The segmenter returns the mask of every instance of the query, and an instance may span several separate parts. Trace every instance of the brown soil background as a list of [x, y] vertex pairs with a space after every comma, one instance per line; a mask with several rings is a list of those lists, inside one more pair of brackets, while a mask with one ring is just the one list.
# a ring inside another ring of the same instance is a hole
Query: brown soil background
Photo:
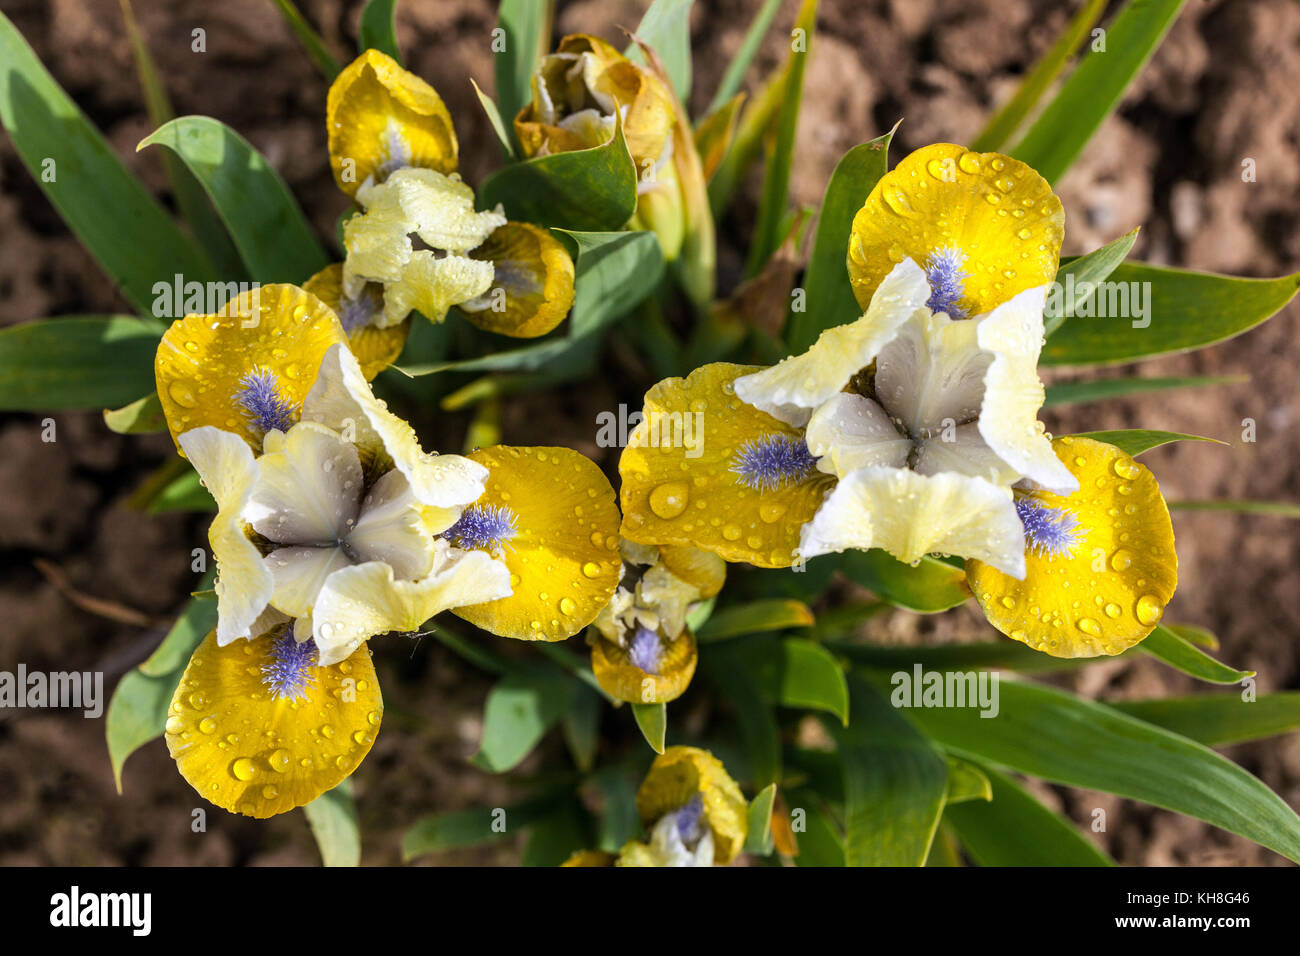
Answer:
[[[1299, 269], [1300, 6], [1289, 0], [1192, 0], [1135, 86], [1059, 187], [1067, 212], [1066, 253], [1082, 253], [1141, 224], [1135, 259], [1264, 277]], [[0, 669], [104, 670], [108, 686], [147, 654], [194, 583], [187, 554], [204, 541], [205, 521], [197, 516], [142, 517], [122, 505], [130, 490], [171, 452], [166, 436], [120, 437], [107, 432], [96, 414], [59, 414], [57, 443], [41, 444], [36, 414], [0, 417]], [[1079, 4], [1058, 0], [823, 0], [800, 126], [793, 185], [795, 201], [815, 205], [842, 152], [904, 120], [894, 158], [930, 141], [969, 141]], [[190, 833], [190, 810], [201, 804], [156, 742], [130, 758], [120, 798], [115, 792], [99, 722], [50, 711], [0, 714], [0, 864], [314, 864], [319, 857], [300, 813], [259, 824], [211, 809], [206, 834]], [[241, 131], [280, 171], [324, 236], [345, 204], [328, 173], [323, 120], [325, 85], [268, 0], [135, 0], [137, 17], [167, 80], [177, 113], [209, 113]], [[1231, 447], [1190, 444], [1159, 449], [1147, 457], [1169, 498], [1300, 499], [1300, 402], [1295, 393], [1294, 305], [1265, 327], [1206, 352], [1144, 363], [1144, 375], [1248, 373], [1250, 384], [1048, 411], [1051, 431], [1145, 426], [1217, 436]], [[508, 800], [508, 781], [471, 769], [488, 680], [438, 646], [388, 641], [375, 647], [388, 709], [385, 732], [356, 776], [366, 863], [396, 863], [401, 833], [420, 815]], [[1291, 525], [1280, 519], [1181, 513], [1174, 517], [1183, 574], [1167, 620], [1202, 625], [1221, 636], [1223, 660], [1259, 671], [1260, 692], [1300, 687], [1296, 639], [1300, 614], [1300, 552]], [[166, 192], [158, 153], [133, 151], [150, 130], [115, 0], [1, 0], [43, 61], [152, 190]], [[4, 137], [0, 137], [0, 324], [126, 307], [43, 198]], [[398, 35], [409, 65], [441, 91], [457, 121], [466, 178], [475, 183], [497, 163], [497, 148], [467, 78], [494, 89], [490, 37], [496, 6], [486, 0], [403, 0]], [[1280, 857], [1199, 823], [1099, 794], [1043, 787], [1038, 794], [1083, 823], [1096, 806], [1108, 810], [1109, 833], [1092, 835], [1123, 864], [1278, 864]], [[542, 403], [519, 401], [506, 410], [506, 442], [570, 444], [612, 469], [613, 455], [594, 445], [593, 414], [620, 401], [611, 382], [597, 382]], [[704, 107], [759, 0], [700, 0], [692, 18], [696, 111]], [[1116, 698], [1210, 691], [1150, 660], [1094, 665], [1072, 680], [1081, 694]], [[869, 635], [883, 641], [991, 636], [979, 613], [965, 608], [934, 620], [897, 611], [870, 622]], [[638, 22], [647, 0], [561, 0], [556, 33], [590, 32], [615, 40]], [[1228, 754], [1300, 806], [1300, 736], [1230, 749]], [[127, 626], [80, 609], [34, 568], [37, 558], [57, 564], [78, 591], [137, 609], [157, 621], [156, 627]], [[735, 282], [760, 180], [753, 174], [735, 210], [721, 223], [723, 289]], [[339, 52], [352, 50], [360, 2], [304, 0], [302, 10]], [[750, 85], [779, 62], [796, 4], [789, 0], [749, 78]], [[435, 448], [459, 446], [465, 419], [425, 413], [421, 426]], [[435, 862], [512, 863], [519, 846], [443, 854]], [[207, 30], [207, 53], [190, 52], [190, 30]], [[1243, 418], [1257, 421], [1257, 443], [1241, 442]], [[1240, 181], [1246, 157], [1257, 163], [1258, 182]], [[605, 734], [625, 733], [628, 722], [606, 717]], [[541, 756], [564, 760], [553, 734]]]

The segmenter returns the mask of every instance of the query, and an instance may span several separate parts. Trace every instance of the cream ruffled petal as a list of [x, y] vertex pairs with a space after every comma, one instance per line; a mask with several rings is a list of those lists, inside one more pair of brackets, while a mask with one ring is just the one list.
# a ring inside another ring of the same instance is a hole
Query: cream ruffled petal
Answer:
[[787, 358], [773, 367], [735, 379], [735, 392], [742, 400], [796, 427], [806, 424], [813, 410], [842, 390], [852, 377], [869, 364], [909, 318], [919, 309], [923, 308], [931, 293], [925, 273], [914, 261], [904, 259], [881, 283], [863, 316], [855, 322], [826, 330], [806, 353]]
[[840, 480], [812, 521], [803, 527], [800, 552], [804, 558], [851, 549], [883, 548], [904, 562], [916, 561], [929, 553], [940, 553], [976, 558], [1018, 578], [1024, 575], [1024, 536], [1010, 489], [992, 484], [986, 480], [947, 473], [925, 476], [903, 469], [875, 467], [855, 472]]
[[249, 637], [252, 628], [267, 607], [274, 589], [271, 574], [263, 563], [262, 556], [245, 532], [243, 513], [258, 473], [252, 452], [241, 436], [210, 426], [202, 426], [179, 435], [178, 442], [218, 504], [218, 512], [209, 530], [209, 539], [219, 572], [215, 588], [218, 599], [217, 643], [223, 646], [236, 639]]
[[360, 516], [346, 540], [347, 547], [358, 562], [382, 561], [391, 566], [397, 579], [417, 580], [428, 574], [433, 562], [433, 539], [423, 520], [420, 505], [411, 492], [409, 484], [401, 472], [395, 470], [381, 477], [366, 494]]
[[373, 395], [357, 361], [345, 345], [334, 345], [327, 351], [316, 380], [303, 405], [303, 420], [323, 423], [351, 439], [365, 452], [385, 455], [406, 478], [417, 501], [437, 509], [460, 508], [474, 502], [482, 495], [488, 472], [486, 468], [462, 456], [425, 454], [412, 427], [393, 413]]
[[[1004, 485], [1014, 484], [1020, 476], [1012, 469], [986, 444], [975, 422], [954, 428], [950, 433], [946, 430], [921, 444], [914, 466], [915, 471], [925, 476], [946, 472], [987, 479], [995, 484]], [[951, 440], [945, 440], [951, 434]]]
[[1044, 388], [1037, 374], [1037, 364], [1044, 337], [1042, 314], [1048, 286], [1025, 290], [977, 321], [979, 346], [995, 357], [985, 377], [985, 393], [979, 419], [979, 430], [987, 444], [1020, 475], [1057, 494], [1068, 494], [1078, 489], [1078, 481], [1057, 457], [1037, 418], [1044, 400]]
[[984, 378], [993, 356], [981, 348], [977, 339], [978, 325], [967, 320], [953, 320], [943, 313], [918, 312], [899, 328], [897, 336], [882, 348], [876, 358], [877, 368], [874, 383], [877, 398], [888, 413], [900, 420], [914, 437], [971, 421], [978, 416], [984, 391]]
[[258, 475], [245, 510], [246, 518], [256, 531], [273, 542], [289, 545], [333, 545], [356, 519], [363, 478], [356, 448], [328, 427], [309, 422], [301, 422], [291, 428], [282, 439], [276, 438], [269, 442], [267, 453], [257, 460]]
[[313, 634], [323, 666], [345, 659], [367, 639], [391, 631], [412, 631], [443, 610], [495, 600], [511, 594], [508, 568], [485, 552], [456, 550], [441, 541], [437, 542], [433, 571], [418, 581], [395, 581], [392, 568], [384, 562], [370, 562], [343, 569], [332, 574], [318, 597], [313, 615]]
[[264, 559], [274, 581], [273, 606], [291, 617], [302, 618], [311, 614], [318, 595], [331, 574], [352, 564], [340, 547], [320, 547], [288, 546], [274, 551]]

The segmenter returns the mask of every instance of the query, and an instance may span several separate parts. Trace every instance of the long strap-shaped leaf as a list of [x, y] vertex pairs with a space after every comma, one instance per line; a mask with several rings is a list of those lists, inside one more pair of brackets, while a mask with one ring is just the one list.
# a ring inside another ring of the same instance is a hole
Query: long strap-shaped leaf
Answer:
[[1097, 849], [1068, 821], [1047, 808], [1011, 779], [985, 767], [984, 772], [992, 786], [992, 800], [987, 802], [978, 800], [948, 806], [943, 817], [955, 827], [964, 847], [977, 862], [984, 866], [1112, 866], [1114, 861]]
[[847, 729], [832, 728], [839, 743], [844, 775], [846, 832], [845, 855], [848, 866], [921, 866], [925, 863], [944, 805], [947, 782], [947, 763], [930, 744], [874, 687], [853, 675], [849, 679], [852, 721]]
[[217, 278], [210, 262], [120, 161], [104, 139], [43, 66], [11, 21], [0, 13], [0, 118], [23, 162], [66, 223], [134, 307], [143, 313], [150, 313], [154, 283], [180, 272], [186, 279], [204, 282]]
[[170, 121], [141, 142], [139, 148], [161, 144], [177, 154], [204, 187], [227, 228], [250, 274], [259, 282], [302, 282], [327, 265], [329, 260], [292, 194], [271, 164], [240, 135], [216, 119], [204, 116], [186, 116]]
[[1224, 745], [1263, 738], [1300, 729], [1300, 692], [1293, 691], [1255, 697], [1232, 693], [1118, 702], [1114, 707], [1142, 720], [1162, 727], [1210, 746]]
[[1067, 170], [1105, 118], [1115, 109], [1129, 85], [1160, 43], [1184, 4], [1186, 0], [1131, 0], [1099, 38], [1105, 48], [1095, 47], [1070, 76], [1058, 94], [1044, 110], [1011, 154], [1034, 168], [1050, 182], [1056, 182]]
[[1165, 354], [1196, 349], [1236, 336], [1267, 320], [1290, 302], [1300, 287], [1300, 273], [1269, 279], [1244, 278], [1125, 262], [1111, 272], [1104, 287], [1094, 294], [1088, 311], [1067, 321], [1047, 340], [1039, 362], [1044, 365], [1087, 365], [1120, 363]]
[[[1082, 700], [1055, 689], [1022, 681], [1001, 681], [998, 716], [984, 720], [977, 709], [949, 707], [911, 709], [907, 716], [940, 745], [957, 753], [1057, 783], [1116, 794], [1191, 816], [1252, 840], [1300, 862], [1300, 817], [1261, 781], [1203, 745], [1128, 716], [1102, 704]], [[862, 714], [855, 706], [855, 721]]]
[[153, 359], [161, 332], [159, 324], [127, 316], [68, 316], [15, 325], [0, 331], [0, 410], [114, 409], [154, 389]]

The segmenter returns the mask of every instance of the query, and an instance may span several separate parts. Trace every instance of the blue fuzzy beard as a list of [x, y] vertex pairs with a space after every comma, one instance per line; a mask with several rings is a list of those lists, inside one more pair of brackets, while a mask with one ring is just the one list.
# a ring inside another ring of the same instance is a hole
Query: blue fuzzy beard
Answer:
[[657, 633], [643, 626], [639, 626], [633, 635], [628, 646], [629, 659], [632, 664], [647, 674], [659, 676], [659, 670], [661, 651], [661, 643]]
[[455, 524], [445, 532], [445, 536], [454, 546], [467, 550], [480, 550], [497, 551], [516, 534], [516, 516], [509, 508], [486, 505], [472, 505], [464, 510]]
[[676, 822], [678, 833], [684, 844], [693, 848], [699, 841], [703, 834], [702, 822], [703, 814], [703, 802], [702, 795], [697, 793], [682, 807], [677, 812]]
[[284, 401], [279, 394], [277, 377], [274, 372], [264, 367], [258, 367], [245, 374], [240, 383], [240, 388], [233, 397], [241, 407], [250, 426], [264, 434], [272, 430], [288, 431], [297, 414], [297, 407]]
[[944, 312], [953, 320], [969, 318], [968, 314], [961, 304], [964, 293], [964, 285], [970, 275], [961, 268], [965, 257], [954, 247], [934, 252], [927, 261], [925, 270], [932, 294], [925, 304], [934, 313]]
[[1041, 557], [1070, 556], [1080, 532], [1076, 516], [1071, 512], [1049, 506], [1032, 497], [1023, 497], [1016, 500], [1015, 507], [1024, 528], [1027, 549]]
[[312, 639], [297, 643], [291, 627], [285, 629], [281, 635], [273, 639], [268, 662], [262, 668], [262, 681], [276, 699], [298, 699], [306, 697], [308, 690], [317, 682], [314, 672], [318, 658], [316, 645]]
[[733, 459], [731, 471], [736, 474], [741, 484], [759, 491], [770, 491], [801, 481], [815, 468], [817, 459], [810, 453], [806, 444], [802, 439], [779, 435], [768, 435], [763, 438], [750, 441], [738, 450]]
[[368, 283], [356, 298], [342, 297], [337, 314], [346, 333], [350, 334], [358, 329], [371, 325], [376, 317], [383, 309], [382, 293], [377, 291], [380, 287]]

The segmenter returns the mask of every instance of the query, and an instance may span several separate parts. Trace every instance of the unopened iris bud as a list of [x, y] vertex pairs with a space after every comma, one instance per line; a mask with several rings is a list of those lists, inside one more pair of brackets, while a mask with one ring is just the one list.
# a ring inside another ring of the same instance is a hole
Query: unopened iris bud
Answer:
[[644, 67], [631, 62], [608, 42], [582, 34], [565, 37], [554, 53], [544, 56], [533, 78], [533, 99], [515, 117], [515, 129], [525, 156], [531, 157], [592, 148], [606, 143], [615, 135], [615, 113], [622, 114], [625, 138], [639, 174], [657, 166], [670, 148], [674, 113], [672, 95], [657, 76]]

